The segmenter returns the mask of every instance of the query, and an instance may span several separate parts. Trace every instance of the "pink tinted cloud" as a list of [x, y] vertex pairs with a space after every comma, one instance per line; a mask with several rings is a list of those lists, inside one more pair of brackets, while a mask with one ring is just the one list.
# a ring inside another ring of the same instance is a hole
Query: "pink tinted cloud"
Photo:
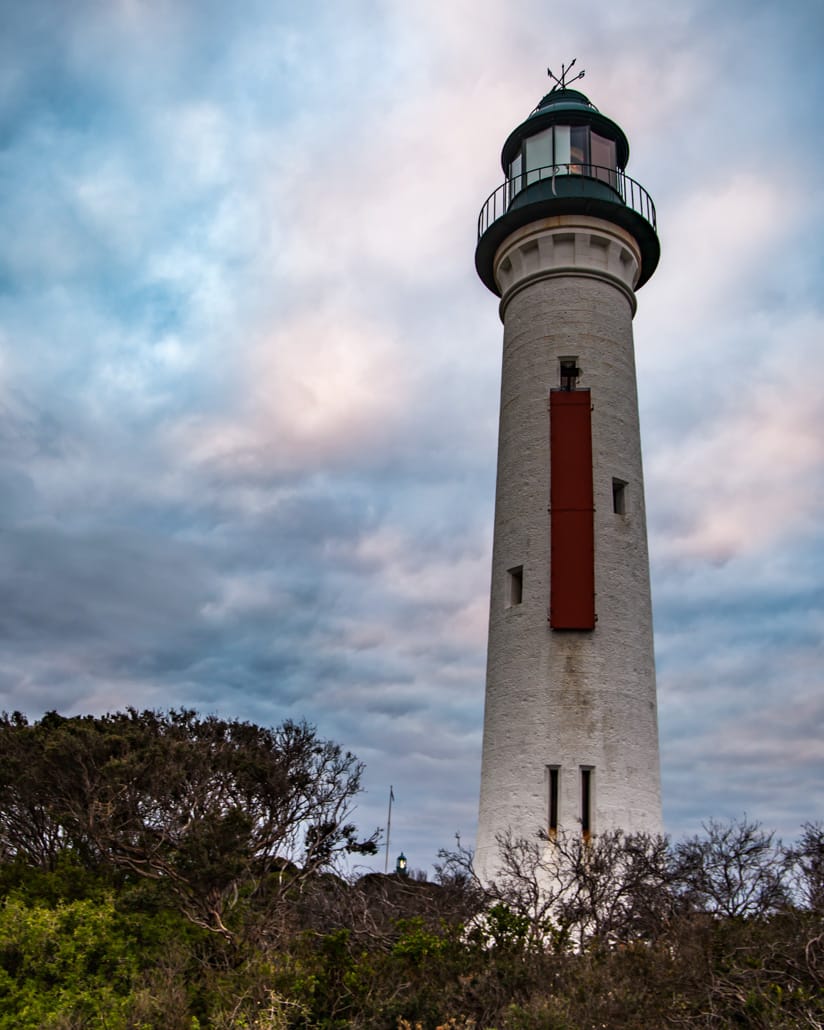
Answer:
[[667, 446], [659, 444], [648, 457], [649, 487], [658, 497], [667, 498], [678, 528], [656, 538], [656, 552], [665, 559], [699, 558], [721, 563], [740, 554], [752, 553], [815, 524], [824, 498], [824, 415], [820, 401], [824, 387], [824, 367], [816, 352], [824, 331], [824, 324], [811, 315], [775, 330], [775, 337], [754, 374], [738, 383], [733, 379], [721, 405], [706, 413], [706, 422]]
[[379, 447], [398, 429], [399, 419], [409, 408], [408, 384], [402, 373], [403, 363], [395, 342], [382, 328], [327, 305], [300, 312], [281, 326], [272, 326], [252, 344], [236, 352], [238, 392], [231, 411], [184, 418], [171, 433], [177, 449], [196, 464], [224, 465], [240, 472], [300, 471], [358, 459], [363, 450]]

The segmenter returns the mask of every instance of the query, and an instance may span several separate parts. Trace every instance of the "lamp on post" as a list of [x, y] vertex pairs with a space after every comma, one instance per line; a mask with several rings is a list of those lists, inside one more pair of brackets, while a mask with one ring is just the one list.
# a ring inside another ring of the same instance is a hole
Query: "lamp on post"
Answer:
[[407, 864], [407, 859], [402, 851], [397, 858], [395, 871], [397, 875], [406, 876]]

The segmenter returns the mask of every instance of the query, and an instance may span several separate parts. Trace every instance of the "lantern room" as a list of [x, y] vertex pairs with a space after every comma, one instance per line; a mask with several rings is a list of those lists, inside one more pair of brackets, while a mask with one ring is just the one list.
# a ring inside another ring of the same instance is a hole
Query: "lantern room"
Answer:
[[583, 93], [568, 88], [548, 93], [527, 120], [510, 134], [503, 148], [502, 165], [506, 177], [521, 188], [548, 177], [571, 174], [586, 175], [614, 184], [617, 170], [625, 167], [629, 151], [626, 137], [617, 125], [599, 113]]
[[619, 126], [596, 109], [584, 94], [571, 88], [556, 88], [546, 95], [527, 119], [511, 132], [503, 146], [501, 162], [506, 181], [489, 196], [479, 215], [476, 267], [482, 280], [495, 294], [500, 292], [494, 277], [495, 251], [511, 232], [533, 221], [557, 215], [586, 215], [614, 222], [633, 234], [643, 255], [636, 290], [653, 274], [660, 255], [654, 204], [647, 191], [624, 172], [629, 156], [629, 141]]

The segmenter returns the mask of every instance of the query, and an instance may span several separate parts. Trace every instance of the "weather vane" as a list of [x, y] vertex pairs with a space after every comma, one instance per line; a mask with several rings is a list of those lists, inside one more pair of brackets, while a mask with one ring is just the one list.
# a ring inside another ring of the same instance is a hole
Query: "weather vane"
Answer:
[[557, 76], [547, 67], [547, 74], [552, 79], [555, 84], [552, 89], [552, 91], [559, 88], [564, 89], [579, 79], [584, 77], [586, 71], [582, 70], [573, 78], [567, 80], [567, 75], [569, 75], [577, 60], [575, 57], [568, 67], [562, 64], [562, 70], [560, 76]]

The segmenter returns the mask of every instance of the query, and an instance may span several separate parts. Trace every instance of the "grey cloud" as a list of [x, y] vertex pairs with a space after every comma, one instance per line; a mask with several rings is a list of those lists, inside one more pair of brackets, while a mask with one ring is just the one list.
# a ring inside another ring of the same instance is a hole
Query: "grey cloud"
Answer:
[[[366, 23], [374, 5], [355, 4], [345, 27], [321, 5], [280, 10], [180, 3], [136, 8], [131, 22], [118, 6], [31, 4], [5, 17], [0, 214], [6, 245], [0, 276], [0, 620], [2, 705], [29, 711], [185, 704], [269, 723], [303, 715], [368, 761], [361, 822], [384, 824], [389, 782], [396, 788], [393, 847], [426, 867], [457, 830], [471, 843], [478, 784], [484, 663], [483, 628], [459, 622], [488, 592], [500, 346], [495, 300], [476, 283], [472, 266], [475, 217], [486, 188], [498, 185], [498, 146], [542, 91], [546, 5], [524, 3], [481, 62], [476, 35], [435, 4], [410, 19], [398, 4]], [[588, 40], [593, 100], [631, 132], [636, 172], [660, 204], [662, 269], [641, 295], [636, 321], [654, 580], [667, 818], [673, 833], [741, 809], [783, 828], [807, 816], [821, 785], [815, 747], [820, 719], [821, 538], [812, 501], [795, 527], [719, 562], [672, 548], [713, 501], [711, 481], [673, 476], [685, 444], [704, 434], [707, 460], [721, 460], [713, 443], [759, 382], [776, 376], [775, 354], [797, 369], [785, 385], [820, 374], [818, 350], [784, 338], [790, 317], [817, 310], [821, 203], [802, 204], [809, 224], [789, 223], [725, 290], [703, 296], [669, 233], [695, 191], [722, 189], [744, 165], [758, 177], [787, 161], [818, 167], [821, 141], [809, 128], [821, 70], [814, 48], [817, 6], [716, 6], [697, 2], [675, 7], [590, 4], [569, 23], [570, 38]], [[326, 449], [257, 433], [219, 459], [204, 460], [194, 449], [207, 430], [250, 426], [249, 357], [261, 339], [321, 307], [318, 331], [334, 333], [341, 317], [380, 336], [406, 390], [356, 439], [334, 438]], [[175, 134], [193, 109], [228, 127], [226, 159], [211, 176]], [[530, 91], [510, 121], [498, 98], [518, 94]], [[806, 61], [809, 89], [796, 88], [796, 60]], [[674, 57], [665, 71], [655, 57], [663, 44]], [[465, 109], [463, 128], [438, 115]], [[808, 175], [795, 175], [793, 194], [808, 189]], [[734, 55], [736, 74], [720, 73]]]

